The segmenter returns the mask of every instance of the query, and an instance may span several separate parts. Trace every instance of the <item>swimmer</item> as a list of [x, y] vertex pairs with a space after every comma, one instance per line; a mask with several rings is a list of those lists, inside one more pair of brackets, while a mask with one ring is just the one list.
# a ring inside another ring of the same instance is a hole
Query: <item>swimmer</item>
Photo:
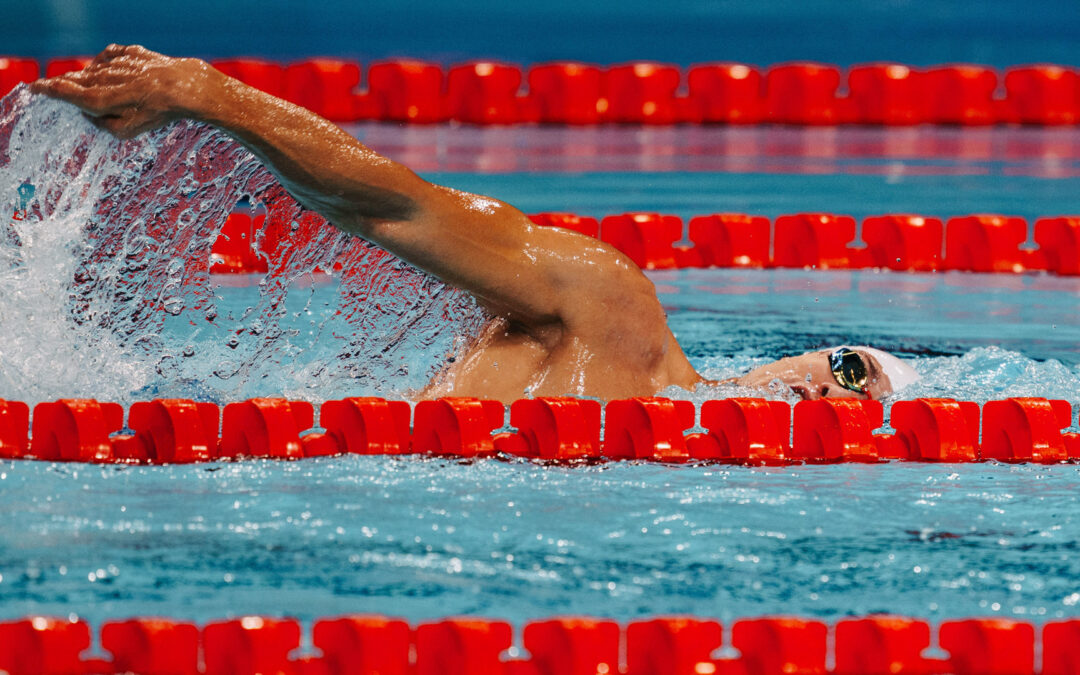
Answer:
[[[208, 123], [232, 137], [261, 159], [296, 200], [342, 230], [368, 240], [443, 281], [470, 292], [493, 317], [474, 343], [423, 391], [422, 397], [457, 395], [512, 401], [523, 396], [590, 396], [606, 400], [654, 394], [673, 385], [689, 390], [709, 382], [695, 371], [671, 333], [653, 285], [631, 260], [607, 244], [572, 231], [535, 225], [520, 211], [498, 200], [430, 184], [405, 167], [377, 154], [335, 125], [306, 110], [234, 80], [198, 59], [168, 57], [137, 46], [110, 45], [83, 70], [33, 82], [31, 90], [77, 105], [95, 125], [124, 140], [182, 118]], [[733, 380], [741, 386], [764, 388], [785, 385], [805, 400], [826, 397], [882, 398], [916, 378], [914, 370], [892, 355], [871, 348], [842, 346], [781, 359]]]

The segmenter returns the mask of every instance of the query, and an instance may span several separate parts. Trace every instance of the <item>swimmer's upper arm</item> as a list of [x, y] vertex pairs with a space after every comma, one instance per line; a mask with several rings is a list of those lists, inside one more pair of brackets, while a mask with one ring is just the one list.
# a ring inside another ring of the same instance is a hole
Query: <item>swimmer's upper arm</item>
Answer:
[[84, 70], [36, 82], [34, 90], [76, 104], [100, 126], [121, 137], [129, 137], [179, 118], [192, 118], [219, 127], [258, 156], [302, 205], [319, 213], [339, 227], [371, 240], [425, 271], [473, 293], [489, 309], [528, 326], [560, 322], [578, 335], [602, 329], [609, 343], [642, 334], [633, 321], [649, 321], [659, 307], [650, 284], [630, 261], [607, 245], [577, 234], [533, 225], [520, 211], [495, 200], [431, 185], [405, 167], [374, 152], [334, 124], [306, 110], [241, 83], [195, 59], [175, 59], [135, 46], [110, 45]]
[[626, 258], [606, 244], [578, 234], [535, 225], [518, 210], [497, 200], [433, 185], [405, 167], [369, 149], [343, 130], [310, 112], [253, 89], [214, 71], [205, 76], [211, 81], [198, 89], [206, 100], [196, 116], [228, 132], [264, 160], [290, 193], [307, 207], [318, 212], [340, 228], [370, 240], [443, 281], [470, 291], [486, 308], [526, 325], [571, 324], [594, 309], [596, 302], [607, 297], [635, 298], [641, 272]]
[[517, 209], [493, 199], [429, 184], [412, 195], [417, 207], [410, 218], [398, 221], [382, 221], [361, 227], [361, 234], [415, 265], [453, 285], [469, 290], [487, 308], [527, 326], [559, 322], [575, 330], [604, 317], [603, 312], [621, 312], [606, 318], [613, 323], [622, 318], [645, 321], [639, 306], [658, 310], [663, 319], [652, 285], [628, 258], [601, 241], [572, 231], [536, 225]]

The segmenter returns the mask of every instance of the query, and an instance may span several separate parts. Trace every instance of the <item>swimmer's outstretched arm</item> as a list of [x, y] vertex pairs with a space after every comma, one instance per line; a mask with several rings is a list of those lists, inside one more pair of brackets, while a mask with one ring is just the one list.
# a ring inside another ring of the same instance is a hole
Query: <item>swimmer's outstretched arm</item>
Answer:
[[140, 47], [111, 45], [82, 71], [35, 82], [32, 90], [74, 103], [100, 127], [124, 139], [184, 117], [205, 122], [227, 132], [263, 160], [298, 201], [346, 231], [368, 239], [444, 281], [472, 292], [484, 306], [528, 329], [563, 325], [578, 333], [582, 327], [613, 331], [626, 321], [625, 340], [642, 340], [644, 350], [663, 349], [667, 335], [664, 315], [651, 284], [629, 260], [606, 245], [567, 231], [535, 226], [518, 210], [492, 199], [429, 184], [405, 167], [377, 154], [333, 124], [304, 109], [264, 93], [224, 75], [201, 60], [170, 58]]

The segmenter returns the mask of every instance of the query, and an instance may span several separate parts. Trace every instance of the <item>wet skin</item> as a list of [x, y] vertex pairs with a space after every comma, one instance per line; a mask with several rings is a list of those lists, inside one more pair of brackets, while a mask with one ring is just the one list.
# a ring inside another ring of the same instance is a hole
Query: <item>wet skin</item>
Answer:
[[[474, 343], [422, 392], [423, 397], [451, 395], [490, 398], [508, 402], [524, 396], [575, 395], [608, 399], [651, 395], [673, 384], [688, 390], [705, 381], [690, 364], [672, 334], [652, 284], [629, 258], [599, 240], [566, 230], [536, 226], [517, 209], [496, 200], [427, 183], [405, 167], [379, 155], [336, 126], [310, 112], [229, 78], [200, 60], [172, 58], [135, 46], [110, 45], [83, 70], [32, 83], [32, 90], [75, 104], [99, 127], [120, 138], [128, 138], [183, 118], [209, 123], [236, 139], [263, 161], [295, 199], [342, 230], [374, 242], [422, 270], [471, 293], [493, 317]], [[804, 397], [864, 395], [842, 389], [831, 375], [826, 354], [814, 352], [758, 368], [737, 383], [762, 388], [778, 379]], [[888, 387], [885, 377], [869, 393], [879, 395]]]

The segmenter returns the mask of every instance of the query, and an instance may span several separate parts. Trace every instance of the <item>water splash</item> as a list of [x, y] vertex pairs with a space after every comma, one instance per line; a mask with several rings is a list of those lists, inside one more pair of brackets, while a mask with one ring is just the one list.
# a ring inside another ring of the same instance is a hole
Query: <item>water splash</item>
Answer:
[[[178, 395], [225, 400], [275, 393], [321, 401], [331, 391], [338, 394], [402, 394], [425, 383], [446, 355], [475, 330], [483, 318], [472, 300], [363, 241], [344, 234], [293, 201], [265, 167], [229, 137], [205, 125], [184, 121], [129, 141], [118, 141], [98, 131], [71, 106], [34, 95], [21, 86], [0, 103], [0, 244], [0, 397], [33, 402], [61, 397], [87, 396], [124, 402], [153, 395]], [[258, 294], [246, 294], [243, 305], [230, 304], [221, 278], [209, 276], [210, 250], [226, 218], [240, 203], [267, 213], [265, 232], [275, 231], [281, 243], [269, 258], [269, 272], [258, 281]], [[320, 271], [335, 269], [344, 270], [330, 279]], [[313, 302], [328, 306], [312, 312]]]

